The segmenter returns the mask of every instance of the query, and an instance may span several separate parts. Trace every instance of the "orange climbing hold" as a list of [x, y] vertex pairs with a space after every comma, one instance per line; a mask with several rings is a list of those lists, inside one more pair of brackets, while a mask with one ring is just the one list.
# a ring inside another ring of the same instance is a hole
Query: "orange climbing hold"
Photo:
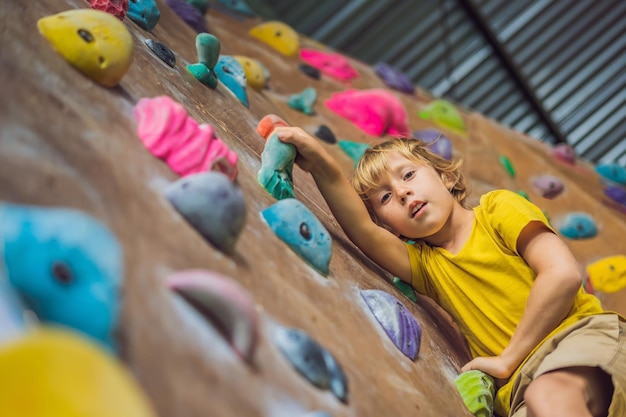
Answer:
[[259, 122], [257, 126], [257, 132], [266, 139], [267, 139], [274, 129], [278, 127], [284, 126], [288, 126], [290, 125], [280, 117], [274, 114], [268, 114], [262, 118]]

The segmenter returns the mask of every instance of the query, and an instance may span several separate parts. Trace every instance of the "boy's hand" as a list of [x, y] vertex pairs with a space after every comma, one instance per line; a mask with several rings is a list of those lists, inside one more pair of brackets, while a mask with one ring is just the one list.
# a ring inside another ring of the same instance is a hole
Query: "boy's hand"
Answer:
[[273, 131], [280, 141], [294, 145], [298, 152], [295, 161], [299, 167], [308, 172], [323, 170], [328, 163], [330, 157], [326, 151], [317, 140], [302, 129], [298, 127], [278, 127]]
[[518, 364], [512, 364], [500, 356], [494, 356], [492, 357], [478, 357], [467, 363], [461, 368], [462, 372], [473, 370], [479, 370], [488, 374], [497, 379], [507, 379], [512, 375]]

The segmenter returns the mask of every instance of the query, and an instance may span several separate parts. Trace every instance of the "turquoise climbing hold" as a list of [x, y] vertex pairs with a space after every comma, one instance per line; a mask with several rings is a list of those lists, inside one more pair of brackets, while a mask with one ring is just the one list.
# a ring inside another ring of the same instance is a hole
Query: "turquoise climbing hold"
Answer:
[[292, 173], [295, 159], [297, 153], [296, 149], [293, 145], [281, 142], [276, 134], [271, 134], [266, 141], [265, 147], [261, 155], [261, 167], [257, 175], [258, 182], [277, 200], [294, 197]]
[[354, 161], [354, 168], [358, 163], [361, 158], [367, 149], [370, 148], [370, 145], [346, 140], [339, 140], [338, 143], [339, 147]]
[[597, 228], [594, 219], [589, 214], [578, 212], [568, 214], [564, 219], [558, 231], [564, 236], [571, 239], [580, 239], [591, 238], [597, 235]]
[[193, 64], [189, 64], [186, 69], [199, 81], [203, 84], [213, 89], [217, 88], [218, 78], [212, 69], [207, 68], [204, 64], [200, 63]]
[[214, 36], [208, 33], [200, 33], [196, 36], [196, 40], [195, 44], [199, 62], [187, 66], [188, 71], [197, 79], [204, 84], [213, 89], [217, 88], [218, 77], [214, 70], [214, 68], [218, 61], [221, 47], [220, 41]]
[[151, 31], [157, 24], [160, 18], [160, 11], [155, 1], [156, 0], [131, 0], [128, 5], [128, 9], [127, 16], [136, 24], [146, 31]]
[[477, 370], [471, 370], [461, 374], [453, 381], [469, 411], [476, 417], [492, 417], [493, 415], [495, 390], [493, 378], [484, 372]]
[[408, 298], [412, 301], [416, 303], [417, 303], [417, 297], [413, 288], [411, 285], [403, 281], [399, 278], [394, 276], [393, 280], [393, 284]]
[[597, 165], [595, 169], [598, 174], [604, 179], [608, 180], [611, 182], [623, 185], [626, 185], [626, 168], [616, 163], [609, 163], [605, 164], [601, 164]]
[[208, 33], [201, 33], [196, 36], [196, 50], [199, 62], [207, 66], [208, 68], [213, 69], [217, 63], [220, 56], [221, 44], [218, 38]]
[[186, 2], [196, 8], [202, 15], [206, 14], [207, 11], [209, 7], [209, 1], [207, 0], [185, 0]]
[[317, 99], [317, 92], [313, 87], [308, 87], [301, 92], [289, 96], [288, 101], [288, 105], [293, 109], [304, 113], [308, 115], [313, 115], [314, 113], [313, 107]]

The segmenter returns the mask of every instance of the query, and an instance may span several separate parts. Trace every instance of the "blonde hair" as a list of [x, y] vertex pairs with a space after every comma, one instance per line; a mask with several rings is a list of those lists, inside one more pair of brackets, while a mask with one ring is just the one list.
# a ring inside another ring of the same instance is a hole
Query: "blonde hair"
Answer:
[[382, 175], [388, 171], [388, 155], [395, 152], [408, 159], [415, 162], [429, 165], [437, 171], [445, 182], [449, 182], [453, 184], [449, 189], [454, 198], [463, 206], [467, 197], [467, 191], [461, 170], [462, 161], [459, 159], [447, 160], [429, 149], [427, 144], [417, 139], [406, 139], [396, 138], [367, 149], [357, 165], [350, 180], [351, 184], [361, 198], [365, 203], [370, 215], [374, 221], [378, 222], [368, 197], [368, 193], [379, 186]]

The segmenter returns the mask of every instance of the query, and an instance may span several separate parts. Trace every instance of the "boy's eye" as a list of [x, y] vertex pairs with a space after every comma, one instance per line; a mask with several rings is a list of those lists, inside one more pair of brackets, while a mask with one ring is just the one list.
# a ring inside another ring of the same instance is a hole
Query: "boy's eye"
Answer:
[[388, 192], [382, 195], [380, 200], [381, 204], [383, 204], [387, 201], [389, 200], [391, 194]]
[[408, 171], [403, 175], [403, 179], [406, 180], [410, 179], [414, 175], [415, 171]]

